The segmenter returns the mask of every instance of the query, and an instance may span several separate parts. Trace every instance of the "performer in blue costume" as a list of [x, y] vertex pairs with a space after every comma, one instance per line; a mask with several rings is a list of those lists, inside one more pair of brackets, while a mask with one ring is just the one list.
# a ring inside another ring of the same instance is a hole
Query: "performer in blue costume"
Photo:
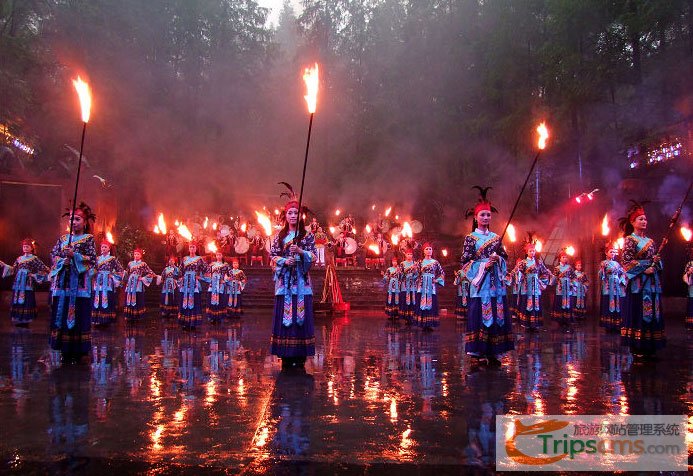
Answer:
[[0, 270], [2, 277], [15, 276], [12, 288], [12, 298], [10, 314], [12, 322], [18, 326], [26, 326], [37, 317], [37, 308], [34, 290], [34, 285], [45, 281], [50, 270], [35, 254], [35, 244], [32, 239], [28, 238], [21, 241], [22, 255], [17, 258], [11, 267], [0, 262]]
[[73, 220], [72, 235], [66, 234], [59, 239], [52, 250], [53, 267], [50, 273], [52, 285], [52, 308], [49, 341], [52, 349], [61, 352], [63, 358], [75, 361], [88, 354], [91, 348], [92, 272], [96, 262], [96, 253], [93, 235], [90, 233], [95, 217], [89, 206], [82, 202], [75, 210]]
[[498, 235], [490, 231], [492, 212], [496, 211], [486, 197], [489, 188], [474, 187], [480, 191], [480, 197], [474, 209], [467, 212], [467, 216], [473, 216], [473, 232], [466, 236], [464, 241], [461, 262], [462, 268], [470, 283], [470, 299], [468, 314], [465, 350], [472, 357], [485, 359], [492, 364], [500, 364], [499, 357], [504, 353], [514, 349], [511, 318], [507, 304], [504, 278], [507, 271], [506, 263], [507, 255]]
[[307, 231], [303, 221], [299, 216], [299, 203], [289, 186], [290, 194], [289, 199], [284, 208], [284, 226], [273, 240], [270, 253], [271, 263], [275, 285], [275, 300], [273, 318], [273, 327], [271, 339], [271, 353], [281, 358], [283, 368], [302, 367], [307, 357], [315, 354], [313, 299], [312, 285], [309, 272], [316, 259], [314, 236], [311, 232]]

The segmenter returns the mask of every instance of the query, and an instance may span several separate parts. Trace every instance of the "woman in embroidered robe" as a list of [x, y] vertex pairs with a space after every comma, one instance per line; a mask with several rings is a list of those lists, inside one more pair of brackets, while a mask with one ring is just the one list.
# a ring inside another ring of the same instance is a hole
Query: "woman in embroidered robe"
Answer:
[[115, 322], [116, 318], [117, 292], [117, 288], [121, 283], [125, 273], [123, 266], [111, 253], [111, 243], [103, 239], [100, 246], [101, 253], [97, 258], [95, 269], [92, 320], [92, 325], [107, 325]]
[[179, 304], [178, 279], [180, 278], [180, 269], [177, 265], [177, 255], [171, 255], [168, 260], [168, 264], [157, 278], [157, 284], [161, 286], [160, 315], [163, 319], [175, 316], [178, 312]]
[[17, 258], [11, 267], [1, 262], [0, 269], [3, 277], [15, 275], [12, 287], [12, 297], [10, 315], [12, 322], [18, 326], [26, 326], [37, 317], [37, 309], [34, 289], [34, 285], [45, 281], [50, 270], [35, 254], [35, 246], [33, 240], [25, 239], [21, 241], [22, 255]]
[[478, 203], [473, 210], [468, 211], [467, 215], [473, 216], [474, 231], [465, 237], [461, 261], [462, 268], [470, 284], [470, 297], [468, 312], [465, 351], [471, 356], [477, 358], [486, 358], [489, 363], [500, 364], [498, 358], [504, 353], [514, 349], [512, 330], [512, 324], [507, 302], [504, 278], [506, 274], [506, 264], [507, 254], [500, 241], [500, 237], [489, 229], [494, 209], [486, 198], [486, 190], [478, 187], [481, 193]]
[[469, 289], [470, 283], [463, 271], [460, 269], [455, 273], [454, 284], [457, 288], [457, 292], [455, 306], [455, 314], [460, 321], [466, 320], [469, 300]]
[[[688, 294], [687, 305], [687, 311], [685, 321], [685, 326], [686, 330], [693, 330], [693, 259], [685, 265], [683, 279], [687, 287]], [[693, 248], [689, 248], [689, 254], [693, 253]]]
[[569, 256], [565, 250], [559, 251], [559, 265], [554, 268], [553, 284], [556, 284], [552, 316], [561, 326], [567, 326], [575, 321], [575, 315], [573, 311], [573, 295], [574, 297], [573, 283], [575, 275], [573, 267], [569, 263]]
[[424, 243], [423, 248], [424, 256], [422, 260], [419, 264], [419, 276], [417, 288], [417, 301], [418, 305], [416, 311], [417, 324], [424, 330], [430, 331], [435, 327], [439, 326], [440, 322], [438, 300], [436, 290], [436, 286], [444, 286], [444, 272], [442, 267], [438, 261], [432, 258], [433, 250], [431, 243]]
[[145, 290], [152, 282], [155, 274], [146, 262], [142, 261], [144, 251], [140, 248], [133, 250], [133, 261], [129, 262], [127, 267], [125, 280], [126, 284], [125, 289], [125, 303], [123, 311], [124, 318], [128, 320], [136, 320], [142, 318], [146, 312]]
[[517, 311], [518, 321], [521, 326], [531, 331], [535, 331], [543, 326], [543, 319], [541, 301], [543, 292], [548, 285], [552, 277], [551, 273], [546, 267], [541, 259], [537, 258], [536, 253], [536, 241], [531, 239], [525, 245], [526, 253], [526, 257], [520, 262], [518, 270], [520, 287]]
[[308, 272], [316, 260], [314, 234], [305, 231], [305, 226], [299, 218], [299, 202], [291, 197], [284, 209], [285, 213], [285, 225], [273, 240], [270, 253], [275, 285], [275, 300], [273, 318], [273, 328], [271, 340], [271, 354], [280, 357], [284, 368], [303, 366], [307, 357], [315, 354], [315, 344], [312, 283]]
[[579, 321], [585, 320], [587, 312], [586, 305], [586, 298], [589, 281], [587, 274], [583, 270], [583, 264], [581, 260], [577, 260], [575, 265], [573, 285], [574, 295], [574, 305], [573, 309], [576, 317]]
[[228, 317], [239, 317], [243, 313], [242, 300], [242, 293], [244, 290], [247, 283], [247, 278], [244, 272], [239, 267], [239, 263], [238, 259], [233, 259], [231, 268], [228, 272], [225, 278], [228, 294], [228, 304], [227, 313]]
[[391, 266], [384, 271], [383, 276], [383, 281], [386, 286], [386, 292], [385, 313], [389, 318], [394, 320], [398, 318], [399, 314], [400, 296], [400, 270], [397, 257], [393, 256], [391, 260]]
[[600, 326], [605, 328], [609, 332], [620, 332], [621, 324], [621, 311], [625, 295], [626, 281], [626, 274], [620, 263], [616, 259], [618, 252], [617, 248], [613, 246], [608, 246], [606, 250], [606, 259], [601, 262], [598, 274], [601, 282], [600, 296]]
[[518, 319], [519, 298], [521, 285], [520, 280], [519, 268], [520, 264], [523, 260], [522, 258], [518, 258], [513, 269], [508, 273], [506, 275], [504, 279], [506, 286], [511, 288], [511, 295], [508, 303], [509, 311], [513, 320]]
[[417, 284], [419, 276], [419, 264], [413, 259], [414, 254], [412, 249], [405, 249], [405, 260], [400, 263], [400, 305], [399, 314], [401, 318], [404, 318], [407, 324], [413, 324], [417, 305], [416, 293], [417, 291]]
[[71, 360], [77, 360], [90, 352], [91, 344], [92, 275], [91, 271], [96, 263], [96, 253], [94, 239], [90, 232], [95, 216], [87, 205], [81, 202], [72, 217], [72, 234], [63, 235], [56, 243], [51, 252], [53, 266], [49, 275], [52, 283], [51, 332], [49, 342], [52, 349], [61, 352], [64, 358]]
[[208, 301], [206, 311], [207, 318], [210, 322], [219, 323], [225, 316], [227, 312], [228, 300], [229, 297], [227, 293], [225, 278], [229, 270], [229, 265], [224, 261], [222, 252], [215, 252], [215, 260], [209, 266], [209, 273], [204, 280], [209, 283], [208, 292]]
[[197, 255], [198, 245], [194, 242], [190, 242], [188, 246], [189, 255], [184, 257], [182, 261], [181, 277], [178, 282], [180, 293], [180, 298], [178, 318], [179, 324], [185, 329], [193, 329], [202, 323], [202, 316], [201, 283], [205, 275], [209, 273], [209, 268], [203, 258]]
[[632, 353], [636, 358], [653, 357], [657, 350], [665, 347], [664, 321], [661, 306], [662, 285], [661, 281], [662, 263], [653, 240], [645, 235], [647, 224], [647, 217], [641, 205], [635, 203], [628, 211], [626, 220], [622, 221], [625, 237], [623, 253], [623, 265], [628, 282], [622, 310], [622, 325], [621, 329], [622, 343], [630, 347]]

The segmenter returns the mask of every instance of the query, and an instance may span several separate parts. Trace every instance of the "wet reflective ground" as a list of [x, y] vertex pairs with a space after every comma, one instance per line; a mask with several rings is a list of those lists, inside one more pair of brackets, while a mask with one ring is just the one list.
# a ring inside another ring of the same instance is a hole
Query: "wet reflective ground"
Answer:
[[494, 469], [495, 414], [693, 414], [693, 335], [686, 336], [681, 324], [672, 323], [667, 330], [669, 341], [658, 363], [636, 364], [617, 339], [587, 321], [567, 334], [552, 326], [539, 334], [517, 333], [516, 351], [504, 358], [502, 368], [475, 366], [464, 353], [464, 327], [452, 317], [443, 317], [441, 327], [431, 334], [389, 323], [378, 313], [352, 313], [345, 317], [316, 319], [317, 355], [307, 363], [305, 372], [281, 372], [279, 361], [268, 354], [271, 316], [265, 311], [214, 327], [208, 323], [195, 333], [180, 330], [174, 322], [151, 317], [132, 327], [121, 322], [114, 328], [93, 331], [93, 356], [82, 365], [58, 364], [47, 349], [46, 316], [27, 329], [14, 328], [5, 318], [0, 326], [0, 440], [1, 472], [81, 474], [130, 473], [175, 474], [181, 473], [358, 474], [461, 474], [490, 472]]

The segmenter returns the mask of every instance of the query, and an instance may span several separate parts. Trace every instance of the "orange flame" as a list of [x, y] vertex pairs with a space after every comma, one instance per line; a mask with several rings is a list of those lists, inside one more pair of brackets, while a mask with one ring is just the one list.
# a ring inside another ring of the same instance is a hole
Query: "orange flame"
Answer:
[[209, 221], [209, 218], [207, 217], [206, 216], [203, 224], [203, 229], [207, 229]]
[[380, 255], [380, 249], [378, 245], [376, 244], [372, 244], [368, 246], [368, 249], [373, 252], [377, 255]]
[[390, 214], [392, 210], [392, 207], [388, 207], [385, 212], [385, 216], [388, 217]]
[[245, 233], [247, 229], [247, 224], [245, 223], [243, 223], [240, 228], [242, 232], [244, 232]]
[[158, 227], [161, 233], [165, 235], [167, 232], [167, 228], [163, 213], [160, 213], [158, 217]]
[[255, 211], [257, 218], [258, 223], [263, 227], [266, 236], [271, 236], [272, 232], [272, 226], [271, 221], [269, 216], [261, 212]]
[[573, 257], [574, 256], [576, 252], [575, 248], [571, 245], [570, 245], [566, 248], [566, 252], [569, 256]]
[[371, 208], [373, 211], [375, 210], [376, 206], [374, 203]]
[[180, 224], [179, 220], [176, 219], [174, 224], [175, 224], [176, 227], [180, 226], [181, 222]]
[[621, 237], [616, 240], [616, 244], [619, 250], [624, 248], [625, 239], [622, 237]]
[[335, 233], [336, 228], [334, 226], [330, 226], [329, 229], [330, 233], [333, 234]]
[[112, 233], [110, 232], [112, 231], [107, 231], [105, 235], [108, 242], [112, 244], [115, 244], [114, 238]]
[[212, 226], [212, 229], [216, 231], [218, 227], [218, 225], [215, 221]]
[[76, 80], [72, 80], [74, 86], [77, 92], [80, 101], [82, 121], [88, 124], [90, 117], [91, 106], [92, 100], [91, 91], [89, 85], [85, 82], [84, 82], [79, 75]]
[[690, 228], [686, 226], [681, 226], [680, 231], [682, 236], [686, 242], [690, 242], [693, 237], [693, 230]]
[[536, 131], [539, 135], [537, 143], [537, 147], [541, 150], [545, 149], [547, 140], [550, 135], [544, 121], [536, 128]]
[[317, 104], [317, 97], [319, 86], [319, 70], [318, 65], [316, 62], [312, 68], [305, 68], [303, 75], [303, 79], [306, 85], [306, 94], [304, 97], [307, 104], [308, 112], [311, 114], [315, 113]]
[[219, 250], [218, 249], [216, 245], [215, 242], [211, 241], [206, 245], [206, 247], [208, 252], [211, 253], [215, 253]]
[[274, 213], [275, 215], [279, 215], [280, 213], [280, 211], [279, 210], [275, 208]]
[[158, 226], [159, 225], [155, 225], [153, 229], [153, 233], [158, 234], [160, 234], [160, 230]]
[[338, 216], [340, 215], [341, 211], [338, 209], [335, 210], [335, 215]]
[[443, 256], [446, 257], [448, 256], [448, 250], [446, 249], [442, 249], [441, 251]]
[[410, 226], [409, 222], [404, 222], [401, 233], [402, 236], [412, 238], [413, 234], [411, 226]]
[[189, 241], [191, 241], [193, 237], [192, 234], [186, 225], [182, 224], [177, 229], [179, 235], [185, 239]]
[[540, 240], [536, 240], [535, 247], [536, 252], [541, 252], [543, 248], [543, 244]]
[[356, 227], [352, 227], [352, 231], [355, 235], [357, 232], [357, 231]]
[[399, 235], [393, 233], [391, 236], [391, 241], [394, 246], [398, 245], [399, 241]]
[[514, 225], [510, 224], [509, 224], [507, 228], [507, 234], [511, 242], [515, 243], [517, 239], [516, 235], [516, 231]]
[[601, 226], [601, 232], [602, 236], [608, 236], [610, 232], [610, 230], [608, 218], [608, 214], [605, 214], [602, 221]]
[[365, 228], [366, 233], [371, 233], [372, 230], [369, 224], [367, 224]]

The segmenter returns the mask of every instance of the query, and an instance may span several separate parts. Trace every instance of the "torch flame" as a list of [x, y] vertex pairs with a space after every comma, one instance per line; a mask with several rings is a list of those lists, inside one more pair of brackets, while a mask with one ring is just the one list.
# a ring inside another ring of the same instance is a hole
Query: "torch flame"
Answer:
[[336, 229], [334, 226], [330, 226], [329, 229], [330, 233], [333, 234], [335, 233]]
[[279, 215], [280, 213], [280, 211], [279, 210], [275, 208], [274, 213], [275, 215]]
[[306, 101], [309, 114], [315, 114], [317, 103], [317, 97], [319, 86], [319, 70], [318, 65], [316, 62], [312, 68], [305, 68], [303, 75], [303, 79], [306, 85], [306, 94], [304, 97]]
[[621, 237], [616, 240], [617, 247], [620, 249], [623, 249], [624, 247], [625, 239], [622, 237]]
[[692, 229], [686, 226], [682, 226], [680, 229], [681, 234], [686, 242], [690, 242], [693, 237], [693, 231]]
[[516, 235], [516, 231], [514, 225], [510, 224], [509, 224], [507, 228], [507, 234], [511, 242], [515, 243], [517, 239]]
[[353, 234], [357, 234], [357, 230], [356, 227], [352, 227], [352, 230]]
[[399, 235], [393, 233], [391, 236], [391, 241], [394, 246], [398, 245], [399, 241]]
[[159, 225], [155, 225], [153, 229], [153, 232], [156, 234], [160, 234], [160, 230], [158, 226]]
[[107, 231], [105, 235], [106, 235], [106, 239], [109, 243], [114, 244], [115, 244], [114, 238], [111, 232], [112, 231]]
[[203, 224], [203, 228], [206, 229], [207, 229], [209, 221], [209, 218], [207, 217], [206, 216]]
[[247, 229], [247, 224], [245, 223], [243, 223], [240, 228], [243, 233], [245, 233]]
[[368, 223], [365, 227], [366, 234], [367, 233], [371, 233], [372, 230], [369, 224]]
[[372, 244], [368, 246], [368, 249], [373, 252], [377, 255], [380, 255], [380, 249], [378, 245], [376, 244]]
[[610, 230], [608, 218], [608, 214], [605, 214], [602, 221], [601, 226], [601, 232], [602, 236], [608, 236], [610, 232]]
[[82, 121], [85, 123], [88, 123], [90, 118], [91, 102], [92, 102], [91, 91], [89, 85], [85, 82], [84, 82], [79, 75], [76, 80], [72, 80], [74, 86], [77, 92], [80, 101]]
[[566, 248], [566, 252], [569, 256], [573, 257], [574, 256], [576, 251], [574, 247], [571, 245], [570, 245]]
[[536, 252], [541, 252], [543, 248], [543, 245], [541, 241], [539, 240], [537, 240], [535, 244], [535, 248]]
[[255, 211], [257, 218], [258, 223], [263, 227], [266, 236], [271, 236], [272, 232], [272, 226], [271, 221], [269, 216], [261, 212]]
[[341, 211], [338, 209], [335, 210], [335, 215], [338, 216], [340, 215]]
[[441, 251], [443, 256], [446, 257], [448, 256], [448, 250], [446, 249], [442, 249]]
[[215, 221], [212, 226], [212, 229], [216, 231], [218, 227], [218, 225]]
[[167, 228], [163, 213], [160, 213], [158, 217], [158, 227], [161, 233], [165, 235], [167, 232]]
[[189, 241], [191, 241], [193, 237], [192, 234], [186, 225], [182, 224], [177, 229], [179, 235], [185, 239]]
[[214, 241], [210, 241], [206, 246], [208, 252], [211, 253], [215, 253], [219, 250], [218, 249]]
[[404, 222], [401, 233], [402, 236], [412, 238], [413, 234], [411, 226], [410, 226], [409, 222]]
[[388, 217], [390, 214], [392, 210], [392, 207], [388, 207], [385, 212], [385, 216]]
[[537, 147], [541, 150], [545, 149], [547, 140], [550, 135], [544, 121], [536, 128], [536, 132], [540, 135], [537, 142]]
[[177, 227], [181, 224], [179, 220], [176, 219], [174, 225], [175, 223], [176, 228]]

